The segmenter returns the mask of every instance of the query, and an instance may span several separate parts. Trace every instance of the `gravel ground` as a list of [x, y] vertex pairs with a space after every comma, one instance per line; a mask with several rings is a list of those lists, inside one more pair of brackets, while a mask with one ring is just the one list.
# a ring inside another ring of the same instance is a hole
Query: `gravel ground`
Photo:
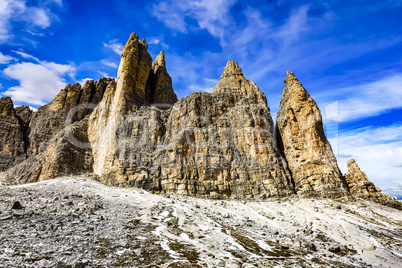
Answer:
[[151, 194], [139, 189], [108, 187], [88, 177], [66, 177], [38, 183], [14, 186], [0, 186], [0, 267], [402, 267], [402, 214], [399, 210], [364, 201], [348, 203], [330, 200], [299, 199], [275, 200], [267, 202], [250, 202], [231, 200], [209, 200], [177, 195], [164, 196]]

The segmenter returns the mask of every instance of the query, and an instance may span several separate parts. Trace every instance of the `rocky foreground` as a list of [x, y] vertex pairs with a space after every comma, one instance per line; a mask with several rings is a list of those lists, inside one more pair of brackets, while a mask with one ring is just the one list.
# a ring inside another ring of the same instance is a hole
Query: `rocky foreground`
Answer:
[[210, 200], [178, 195], [154, 195], [140, 189], [108, 187], [88, 177], [65, 177], [37, 183], [14, 186], [0, 186], [0, 267], [230, 267], [400, 267], [402, 262], [402, 214], [399, 210], [374, 203], [363, 201], [345, 203], [328, 199], [301, 199], [294, 197], [287, 199], [258, 202], [223, 200]]

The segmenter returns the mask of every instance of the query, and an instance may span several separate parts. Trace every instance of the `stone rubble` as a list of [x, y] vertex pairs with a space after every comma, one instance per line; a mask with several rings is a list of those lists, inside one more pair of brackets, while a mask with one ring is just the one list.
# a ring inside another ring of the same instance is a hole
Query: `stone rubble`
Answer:
[[[365, 201], [341, 203], [330, 199], [306, 199], [292, 198], [280, 201], [263, 202], [232, 200], [212, 200], [174, 194], [170, 195], [154, 195], [140, 189], [107, 187], [87, 176], [60, 178], [36, 183], [0, 188], [0, 267], [7, 267], [294, 267], [400, 267], [402, 251], [401, 214], [395, 209]], [[21, 209], [11, 209], [18, 201]]]

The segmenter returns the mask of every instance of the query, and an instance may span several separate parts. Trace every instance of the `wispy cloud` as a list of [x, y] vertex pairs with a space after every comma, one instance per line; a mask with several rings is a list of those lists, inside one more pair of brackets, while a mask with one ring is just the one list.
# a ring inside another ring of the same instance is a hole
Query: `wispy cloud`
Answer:
[[224, 28], [233, 22], [229, 14], [229, 8], [236, 2], [233, 0], [202, 0], [190, 1], [182, 0], [174, 1], [168, 0], [166, 1], [161, 1], [152, 7], [151, 14], [168, 27], [176, 32], [187, 33], [190, 28], [195, 27], [186, 21], [186, 17], [190, 17], [196, 20], [197, 24], [194, 29], [205, 29], [213, 36], [221, 39], [222, 42], [226, 29]]
[[367, 83], [350, 87], [338, 88], [332, 91], [328, 91], [324, 94], [318, 94], [317, 96], [322, 103], [325, 103], [326, 101], [335, 100], [339, 101], [339, 116], [332, 119], [335, 121], [342, 122], [358, 119], [366, 118], [384, 113], [392, 109], [398, 108], [402, 108], [402, 92], [401, 88], [402, 82], [402, 74], [398, 74], [393, 76], [381, 79], [378, 81]]
[[123, 46], [117, 39], [112, 39], [114, 40], [111, 40], [107, 43], [103, 43], [104, 47], [111, 49], [114, 52], [119, 55], [121, 55]]
[[101, 60], [101, 63], [106, 66], [116, 69], [118, 68], [118, 67], [117, 63], [106, 60]]
[[16, 53], [17, 54], [23, 58], [25, 59], [29, 59], [34, 61], [36, 62], [40, 62], [40, 60], [38, 58], [31, 55], [22, 51], [17, 51], [13, 50], [12, 52]]
[[382, 191], [390, 195], [391, 196], [395, 196], [399, 199], [397, 200], [402, 200], [402, 182], [398, 181], [400, 182], [394, 182], [396, 183], [392, 186], [383, 188]]
[[38, 6], [28, 6], [25, 0], [0, 0], [0, 44], [6, 42], [10, 40], [14, 37], [13, 31], [13, 22], [25, 22], [27, 30], [39, 28], [43, 29], [48, 28], [51, 24], [53, 20], [57, 19], [57, 16], [53, 14], [47, 6], [48, 3], [45, 1], [39, 1]]

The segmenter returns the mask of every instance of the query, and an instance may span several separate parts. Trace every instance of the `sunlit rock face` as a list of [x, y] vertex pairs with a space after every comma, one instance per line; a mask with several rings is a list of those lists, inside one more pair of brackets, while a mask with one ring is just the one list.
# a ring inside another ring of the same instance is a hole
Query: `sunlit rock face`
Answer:
[[347, 163], [348, 171], [345, 175], [345, 178], [349, 188], [350, 192], [354, 197], [372, 200], [381, 203], [386, 204], [397, 207], [402, 207], [400, 203], [393, 198], [386, 194], [382, 193], [382, 190], [374, 185], [368, 178], [365, 172], [362, 171], [354, 159], [350, 159]]
[[174, 192], [215, 198], [230, 197], [252, 198], [256, 197], [285, 196], [293, 193], [293, 187], [286, 164], [276, 145], [273, 132], [274, 127], [265, 96], [254, 83], [244, 77], [240, 68], [235, 62], [229, 60], [220, 80], [211, 93], [196, 92], [178, 101], [172, 89], [170, 77], [167, 73], [163, 51], [152, 64], [146, 51], [146, 43], [133, 34], [124, 46], [116, 85], [108, 88], [102, 101], [89, 118], [89, 138], [94, 158], [94, 171], [100, 176], [102, 181], [109, 184], [131, 185], [162, 193]]
[[294, 193], [286, 163], [280, 154], [274, 138], [274, 127], [265, 96], [254, 83], [244, 77], [240, 68], [237, 63], [229, 60], [220, 79], [217, 83], [211, 93], [201, 92], [195, 92], [177, 102], [173, 107], [167, 123], [164, 144], [164, 160], [161, 165], [160, 184], [162, 189], [197, 195], [216, 197], [258, 198], [286, 196]]
[[171, 77], [168, 73], [165, 56], [162, 50], [153, 62], [146, 42], [132, 33], [123, 49], [116, 81], [110, 78], [103, 78], [98, 81], [88, 80], [83, 87], [79, 84], [68, 85], [48, 104], [33, 112], [27, 106], [15, 107], [9, 97], [0, 98], [0, 180], [9, 183], [23, 183], [52, 179], [58, 176], [96, 173], [101, 181], [110, 185], [135, 186], [157, 193], [175, 193], [212, 198], [264, 199], [292, 196], [331, 198], [365, 198], [397, 206], [398, 202], [384, 194], [370, 182], [354, 161], [348, 161], [349, 172], [343, 178], [330, 145], [324, 134], [321, 115], [317, 105], [291, 71], [288, 71], [275, 127], [265, 96], [253, 82], [245, 78], [239, 64], [229, 59], [220, 78], [211, 92], [195, 92], [179, 100], [173, 90]]
[[348, 189], [343, 177], [338, 167], [336, 159], [332, 151], [331, 146], [324, 133], [321, 115], [317, 105], [292, 72], [288, 72], [277, 117], [277, 125], [281, 147], [285, 156], [295, 184], [295, 189], [298, 195], [309, 197], [321, 196], [322, 197], [341, 197], [349, 195]]

